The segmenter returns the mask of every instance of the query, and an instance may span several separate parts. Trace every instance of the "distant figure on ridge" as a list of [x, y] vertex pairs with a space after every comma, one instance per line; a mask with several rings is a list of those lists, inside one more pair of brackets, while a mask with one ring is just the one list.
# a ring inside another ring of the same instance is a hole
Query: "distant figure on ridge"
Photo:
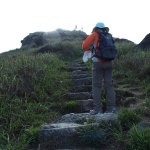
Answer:
[[75, 25], [75, 29], [73, 30], [77, 30], [77, 25]]

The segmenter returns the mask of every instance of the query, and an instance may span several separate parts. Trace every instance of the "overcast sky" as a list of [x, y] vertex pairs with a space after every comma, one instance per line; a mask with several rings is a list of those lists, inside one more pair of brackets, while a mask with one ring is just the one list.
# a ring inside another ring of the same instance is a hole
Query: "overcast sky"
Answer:
[[121, 38], [125, 38], [134, 42], [137, 44], [150, 32], [150, 25], [149, 14], [150, 16], [149, 7], [149, 0], [0, 0], [0, 53], [22, 47], [20, 41], [30, 33], [41, 31], [47, 32], [52, 31], [58, 28], [69, 30], [73, 30], [77, 24], [77, 30], [81, 30], [81, 27], [83, 27], [83, 31], [90, 35], [92, 29], [96, 24], [98, 22], [102, 22], [110, 28], [110, 33], [115, 37]]

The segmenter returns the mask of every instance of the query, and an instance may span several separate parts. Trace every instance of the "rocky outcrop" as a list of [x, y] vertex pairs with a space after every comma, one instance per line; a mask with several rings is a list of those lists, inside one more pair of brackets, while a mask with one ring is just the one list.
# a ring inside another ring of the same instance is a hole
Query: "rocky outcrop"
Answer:
[[28, 46], [26, 45], [30, 46], [28, 45], [35, 45], [32, 47], [36, 47], [44, 45], [46, 42], [46, 40], [43, 35], [44, 35], [44, 32], [34, 32], [36, 33], [31, 33], [22, 40], [21, 39], [22, 46]]
[[148, 34], [147, 34], [141, 42], [135, 46], [133, 50], [135, 51], [140, 50], [146, 50], [150, 49], [150, 33]]
[[127, 39], [121, 38], [114, 38], [114, 41], [120, 43], [126, 43], [124, 44], [129, 43], [133, 44], [135, 43]]
[[22, 40], [21, 39], [22, 46], [20, 47], [29, 46], [31, 48], [39, 47], [40, 46], [44, 46], [47, 42], [48, 39], [56, 38], [60, 38], [63, 40], [61, 41], [70, 40], [71, 38], [75, 39], [73, 38], [82, 38], [84, 40], [87, 36], [88, 35], [84, 32], [79, 30], [80, 31], [74, 30], [72, 31], [60, 29], [57, 29], [57, 30], [49, 32], [37, 32], [31, 33], [28, 35]]

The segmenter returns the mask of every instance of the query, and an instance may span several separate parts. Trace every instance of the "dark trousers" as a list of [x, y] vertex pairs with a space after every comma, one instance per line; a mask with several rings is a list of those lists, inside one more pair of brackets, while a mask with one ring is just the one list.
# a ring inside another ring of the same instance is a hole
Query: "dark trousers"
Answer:
[[113, 107], [115, 107], [115, 91], [113, 87], [112, 80], [112, 72], [113, 68], [112, 61], [106, 61], [104, 62], [93, 62], [92, 65], [92, 91], [93, 95], [94, 109], [97, 111], [102, 111], [101, 95], [102, 81], [104, 81], [104, 87], [106, 94], [106, 107], [108, 111]]

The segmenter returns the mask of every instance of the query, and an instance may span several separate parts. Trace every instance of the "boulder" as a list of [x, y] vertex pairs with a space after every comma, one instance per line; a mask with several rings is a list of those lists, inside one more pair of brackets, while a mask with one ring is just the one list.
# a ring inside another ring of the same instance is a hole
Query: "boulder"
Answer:
[[41, 46], [45, 44], [46, 43], [46, 39], [43, 37], [44, 33], [45, 32], [34, 32], [36, 33], [31, 33], [22, 40], [21, 39], [22, 47], [25, 46], [26, 46], [29, 45], [27, 46], [34, 44], [38, 47], [39, 46]]
[[142, 130], [147, 129], [145, 128], [150, 128], [150, 123], [142, 121], [137, 124], [136, 125], [137, 129]]
[[150, 49], [150, 33], [146, 35], [142, 41], [133, 48], [133, 51], [142, 50], [146, 50]]

